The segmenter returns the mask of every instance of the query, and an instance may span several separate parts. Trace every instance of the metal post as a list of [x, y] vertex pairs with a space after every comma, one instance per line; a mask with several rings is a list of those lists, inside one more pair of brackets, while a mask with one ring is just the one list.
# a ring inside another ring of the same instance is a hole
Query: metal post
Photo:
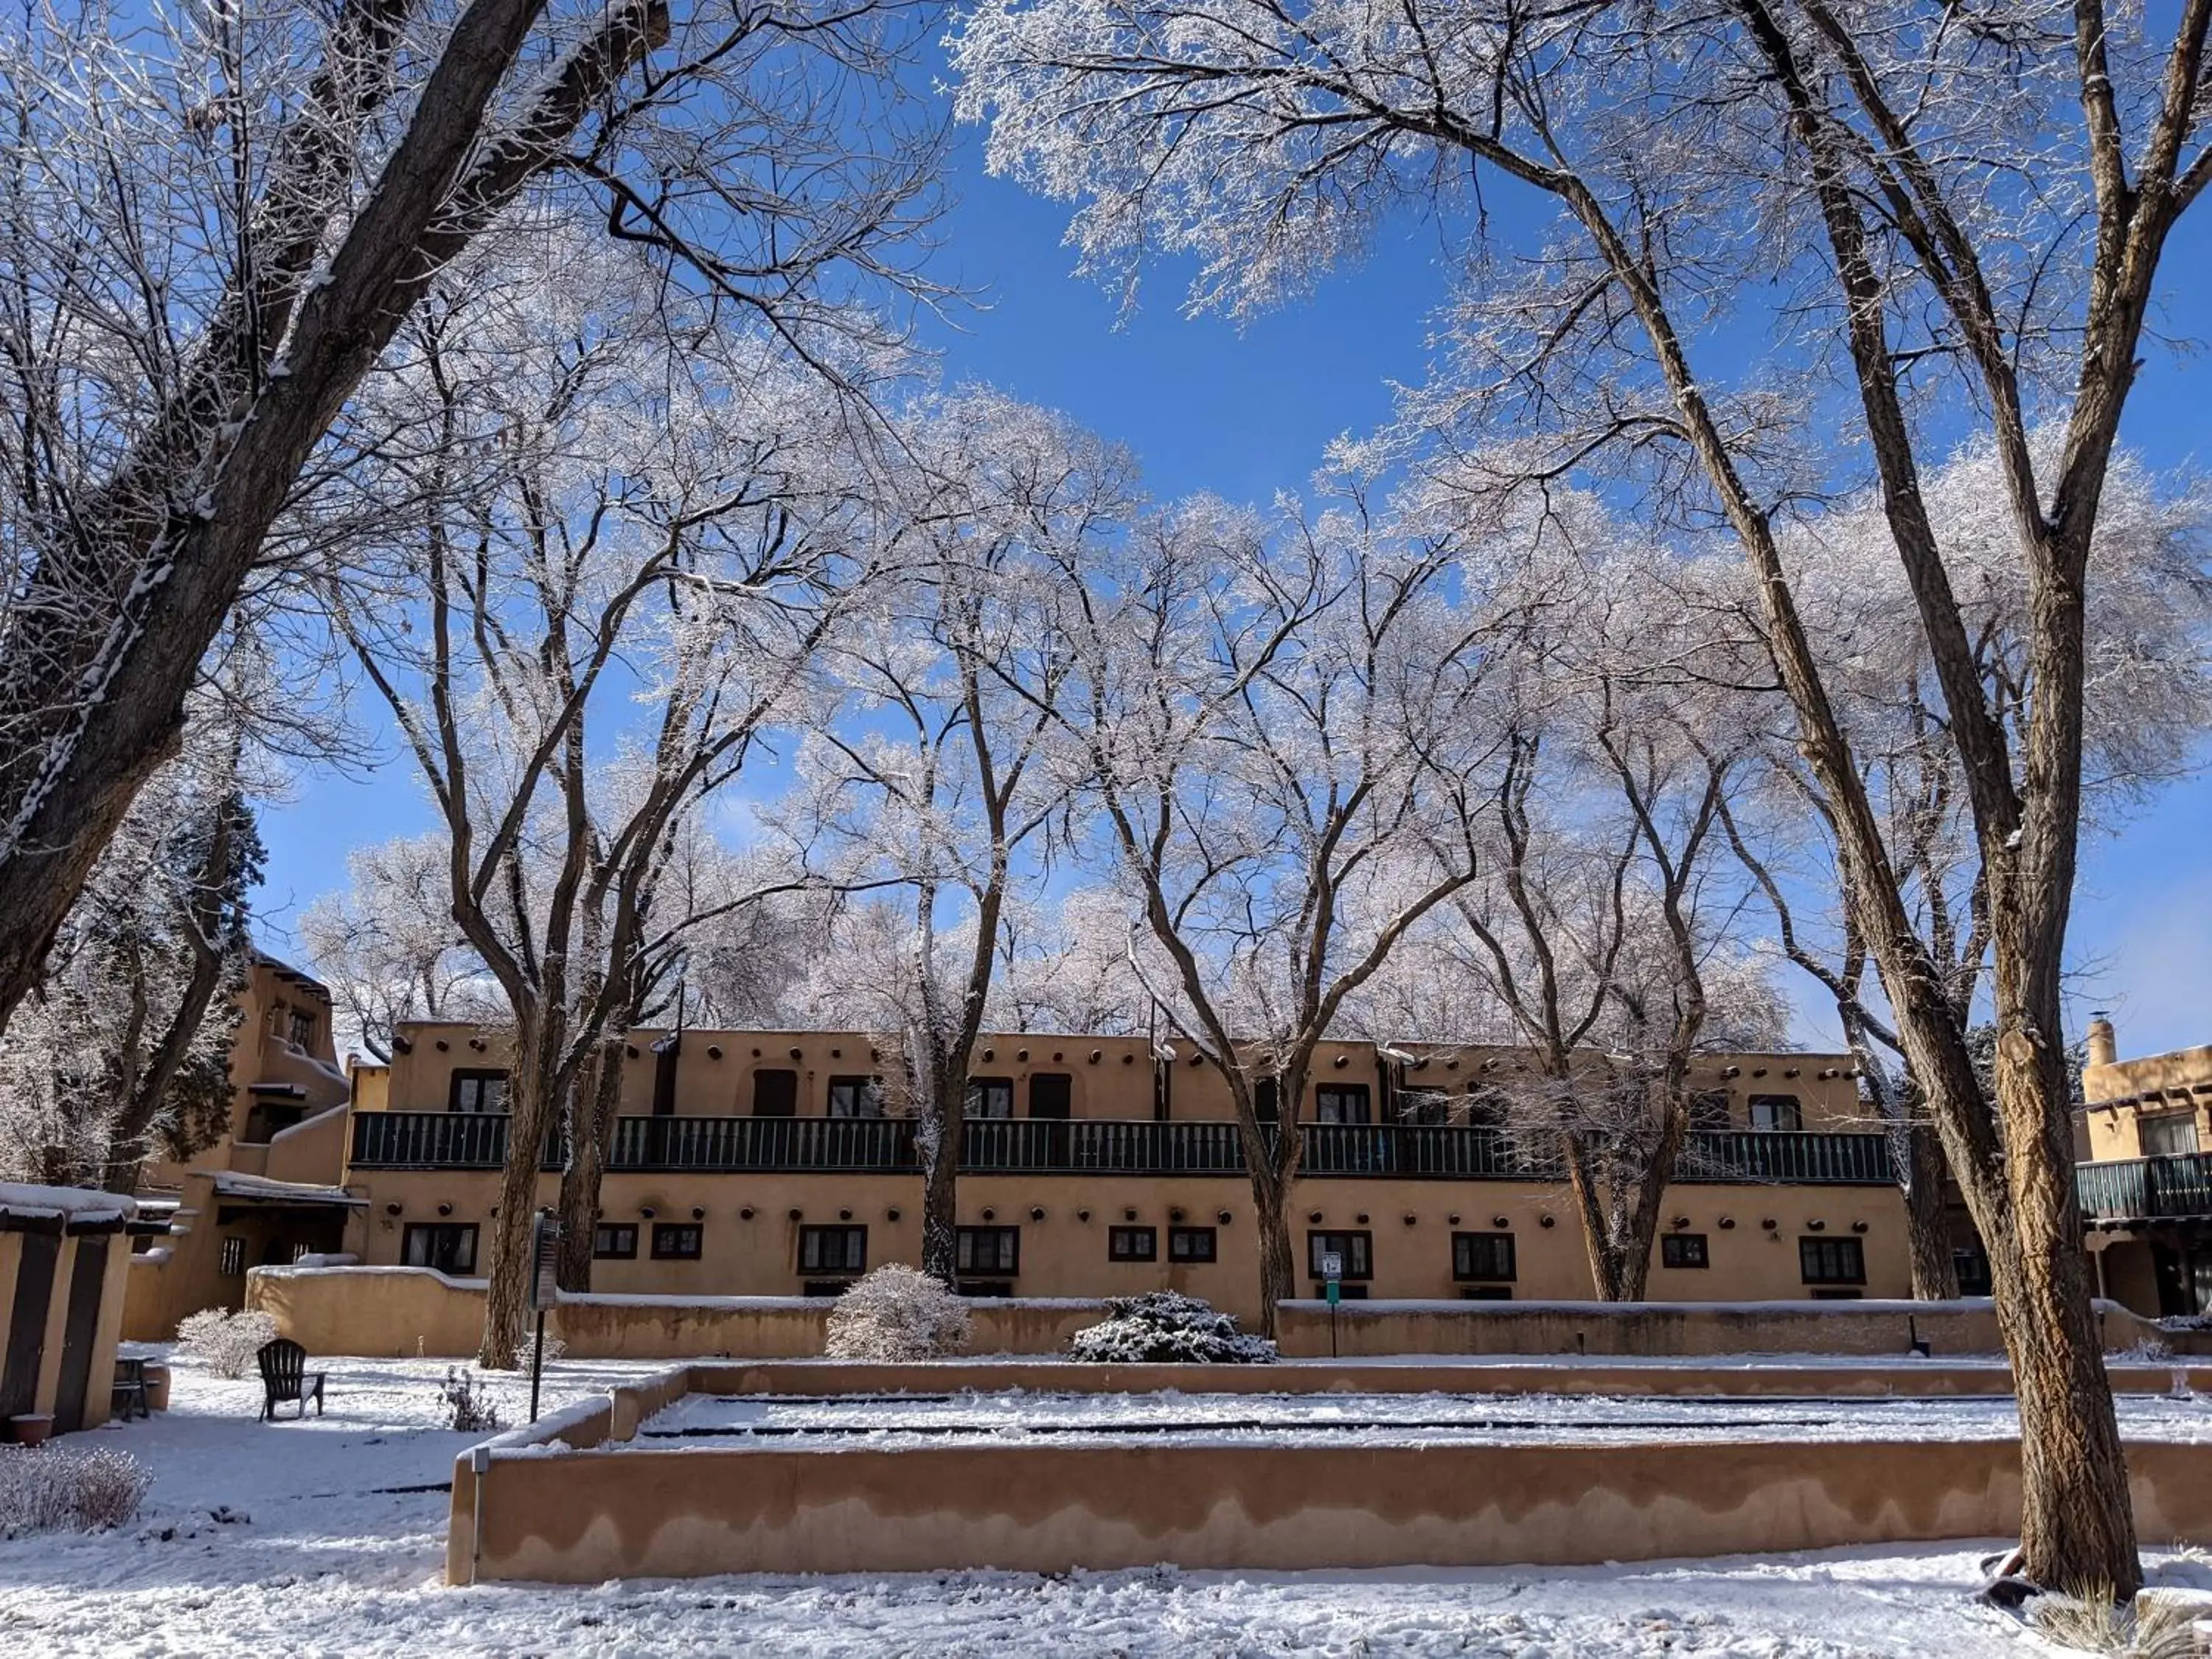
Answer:
[[535, 1425], [539, 1414], [539, 1399], [544, 1345], [545, 1314], [542, 1306], [536, 1314], [536, 1338], [533, 1348], [530, 1413], [532, 1424]]

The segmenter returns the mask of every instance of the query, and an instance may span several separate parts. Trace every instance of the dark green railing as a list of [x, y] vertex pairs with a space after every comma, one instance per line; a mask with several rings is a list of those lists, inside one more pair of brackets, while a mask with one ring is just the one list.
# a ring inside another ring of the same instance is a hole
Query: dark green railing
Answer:
[[[906, 1119], [629, 1116], [618, 1119], [610, 1165], [612, 1170], [742, 1172], [896, 1173], [919, 1169], [914, 1122]], [[970, 1173], [1241, 1176], [1245, 1167], [1234, 1122], [1073, 1120], [975, 1120], [964, 1125], [962, 1168]], [[1552, 1182], [1564, 1178], [1559, 1158], [1496, 1129], [1467, 1126], [1303, 1125], [1302, 1173], [1308, 1176]], [[1879, 1134], [1760, 1132], [1690, 1135], [1676, 1176], [1681, 1182], [1881, 1185], [1893, 1179], [1887, 1141]], [[507, 1120], [494, 1115], [396, 1112], [356, 1114], [352, 1123], [352, 1164], [360, 1168], [496, 1169], [504, 1158]], [[545, 1163], [558, 1168], [563, 1148], [550, 1138]]]
[[2164, 1157], [2084, 1164], [2076, 1166], [2077, 1190], [2083, 1215], [2090, 1220], [2146, 1219], [2212, 1216], [2212, 1154], [2186, 1154]]

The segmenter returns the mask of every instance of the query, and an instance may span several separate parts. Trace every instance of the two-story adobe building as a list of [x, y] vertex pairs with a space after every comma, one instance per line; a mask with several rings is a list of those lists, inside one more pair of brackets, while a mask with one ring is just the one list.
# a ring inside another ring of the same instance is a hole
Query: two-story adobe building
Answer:
[[2203, 1149], [2212, 1146], [2212, 1045], [2121, 1060], [2112, 1022], [2100, 1012], [2090, 1024], [2076, 1147], [2084, 1161], [2076, 1170], [2088, 1243], [2104, 1292], [2142, 1314], [2190, 1316], [2212, 1311], [2212, 1158]]
[[[622, 1103], [596, 1236], [595, 1291], [686, 1296], [834, 1294], [871, 1266], [920, 1258], [921, 1188], [913, 1122], [884, 1097], [880, 1053], [865, 1033], [698, 1030], [634, 1032], [626, 1045]], [[1258, 1285], [1253, 1203], [1225, 1083], [1193, 1053], [1140, 1037], [1030, 1033], [985, 1036], [973, 1060], [959, 1194], [962, 1287], [974, 1293], [1090, 1297], [1176, 1287], [1249, 1316]], [[1577, 1216], [1558, 1167], [1494, 1119], [1487, 1103], [1527, 1060], [1513, 1050], [1344, 1042], [1322, 1045], [1296, 1130], [1305, 1140], [1291, 1209], [1294, 1242], [1315, 1295], [1324, 1256], [1339, 1257], [1348, 1297], [1567, 1299], [1593, 1295]], [[1847, 1056], [1783, 1054], [1703, 1056], [1692, 1133], [1655, 1249], [1649, 1296], [1703, 1302], [1910, 1293], [1904, 1216], [1885, 1138], [1865, 1115]], [[340, 1182], [354, 1199], [344, 1248], [362, 1261], [478, 1274], [505, 1152], [507, 1070], [500, 1033], [471, 1024], [408, 1025], [388, 1068], [358, 1067]], [[545, 1147], [538, 1202], [554, 1203], [563, 1149]]]

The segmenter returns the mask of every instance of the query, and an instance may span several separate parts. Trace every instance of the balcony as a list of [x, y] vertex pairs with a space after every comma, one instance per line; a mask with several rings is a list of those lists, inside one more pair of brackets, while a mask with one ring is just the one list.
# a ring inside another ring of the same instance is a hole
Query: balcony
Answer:
[[[618, 1120], [610, 1165], [614, 1171], [895, 1174], [919, 1170], [913, 1121], [903, 1119], [627, 1117]], [[1234, 1122], [1074, 1120], [975, 1120], [964, 1126], [963, 1173], [1240, 1176], [1245, 1170]], [[1381, 1178], [1558, 1182], [1564, 1175], [1556, 1158], [1533, 1152], [1498, 1130], [1476, 1127], [1304, 1124], [1303, 1176], [1314, 1178]], [[1676, 1179], [1685, 1182], [1888, 1185], [1893, 1175], [1883, 1135], [1760, 1132], [1690, 1135]], [[351, 1164], [356, 1168], [492, 1170], [502, 1164], [507, 1121], [491, 1114], [359, 1113], [353, 1118]], [[543, 1167], [560, 1168], [565, 1149], [550, 1136]]]
[[2085, 1164], [2075, 1166], [2077, 1191], [2084, 1219], [2093, 1222], [2212, 1217], [2212, 1154], [2198, 1153]]

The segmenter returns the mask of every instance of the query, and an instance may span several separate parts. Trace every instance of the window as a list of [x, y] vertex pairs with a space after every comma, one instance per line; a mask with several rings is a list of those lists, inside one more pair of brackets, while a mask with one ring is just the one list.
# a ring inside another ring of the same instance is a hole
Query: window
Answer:
[[1963, 1297], [1979, 1297], [1990, 1295], [1992, 1285], [1990, 1265], [1984, 1251], [1978, 1245], [1969, 1248], [1954, 1248], [1952, 1253], [1960, 1294]]
[[1861, 1285], [1866, 1282], [1863, 1244], [1857, 1238], [1806, 1237], [1800, 1237], [1802, 1279], [1808, 1285]]
[[1169, 1232], [1169, 1255], [1171, 1262], [1197, 1263], [1215, 1261], [1218, 1258], [1217, 1231], [1211, 1227], [1173, 1227]]
[[1372, 1121], [1369, 1088], [1364, 1085], [1317, 1085], [1316, 1091], [1316, 1115], [1318, 1123], [1367, 1125]]
[[1682, 1269], [1705, 1269], [1709, 1267], [1708, 1236], [1702, 1233], [1676, 1232], [1663, 1236], [1662, 1241], [1662, 1264], [1663, 1267]]
[[810, 1225], [799, 1229], [799, 1266], [801, 1274], [864, 1273], [866, 1264], [866, 1227], [863, 1225]]
[[2141, 1156], [2152, 1157], [2193, 1154], [2199, 1150], [2197, 1121], [2193, 1110], [2141, 1116], [2136, 1120]]
[[289, 1014], [289, 1041], [294, 1047], [306, 1048], [312, 1043], [315, 1028], [315, 1019], [311, 1012], [295, 1010]]
[[594, 1230], [593, 1256], [597, 1259], [630, 1260], [637, 1256], [638, 1229], [635, 1224], [599, 1224]]
[[1688, 1104], [1689, 1127], [1692, 1131], [1701, 1133], [1724, 1133], [1733, 1127], [1729, 1097], [1726, 1091], [1707, 1091], [1692, 1094]]
[[1353, 1232], [1338, 1231], [1310, 1231], [1308, 1235], [1310, 1271], [1315, 1279], [1323, 1279], [1322, 1261], [1325, 1255], [1334, 1255], [1340, 1257], [1344, 1280], [1364, 1280], [1371, 1278], [1371, 1232], [1364, 1231]]
[[969, 1297], [1012, 1297], [1014, 1293], [1014, 1285], [1011, 1280], [997, 1279], [988, 1280], [962, 1279], [956, 1285], [956, 1294]]
[[225, 1277], [236, 1277], [243, 1274], [245, 1268], [244, 1255], [246, 1240], [238, 1237], [228, 1237], [221, 1240], [219, 1256], [219, 1273]]
[[1510, 1232], [1455, 1232], [1452, 1236], [1453, 1272], [1455, 1280], [1512, 1281], [1516, 1276], [1515, 1240]]
[[1253, 1079], [1252, 1087], [1255, 1116], [1261, 1122], [1274, 1122], [1279, 1119], [1279, 1079], [1273, 1075]]
[[703, 1227], [696, 1224], [655, 1223], [652, 1231], [651, 1255], [655, 1260], [699, 1260], [702, 1253]]
[[1157, 1230], [1148, 1226], [1116, 1226], [1109, 1229], [1109, 1257], [1111, 1261], [1133, 1262], [1151, 1262], [1157, 1259]]
[[1512, 1287], [1509, 1284], [1495, 1283], [1474, 1283], [1462, 1285], [1459, 1293], [1462, 1299], [1491, 1301], [1510, 1301], [1513, 1297]]
[[798, 1078], [795, 1071], [781, 1068], [757, 1069], [753, 1075], [752, 1113], [757, 1117], [791, 1117], [797, 1115]]
[[1438, 1126], [1449, 1124], [1453, 1097], [1447, 1091], [1425, 1087], [1406, 1089], [1400, 1094], [1400, 1121], [1405, 1124]]
[[1064, 1120], [1072, 1117], [1072, 1078], [1066, 1073], [1036, 1073], [1029, 1080], [1030, 1115], [1032, 1119]]
[[1754, 1131], [1775, 1131], [1795, 1132], [1802, 1130], [1802, 1111], [1798, 1097], [1794, 1095], [1753, 1095], [1749, 1099], [1750, 1125]]
[[509, 1075], [504, 1069], [458, 1068], [452, 1073], [449, 1088], [449, 1109], [453, 1112], [495, 1114], [507, 1112]]
[[1008, 1120], [1013, 1117], [1014, 1091], [1011, 1079], [991, 1078], [969, 1079], [965, 1105], [965, 1115], [969, 1119]]
[[1016, 1226], [976, 1226], [957, 1228], [956, 1237], [956, 1272], [960, 1274], [1012, 1274], [1018, 1272], [1020, 1229]]
[[879, 1119], [884, 1115], [882, 1088], [879, 1079], [858, 1077], [833, 1077], [829, 1080], [828, 1115], [834, 1119]]
[[428, 1267], [447, 1274], [468, 1274], [475, 1268], [478, 1229], [475, 1224], [434, 1223], [431, 1224], [409, 1224], [404, 1230], [402, 1259], [406, 1266]]

